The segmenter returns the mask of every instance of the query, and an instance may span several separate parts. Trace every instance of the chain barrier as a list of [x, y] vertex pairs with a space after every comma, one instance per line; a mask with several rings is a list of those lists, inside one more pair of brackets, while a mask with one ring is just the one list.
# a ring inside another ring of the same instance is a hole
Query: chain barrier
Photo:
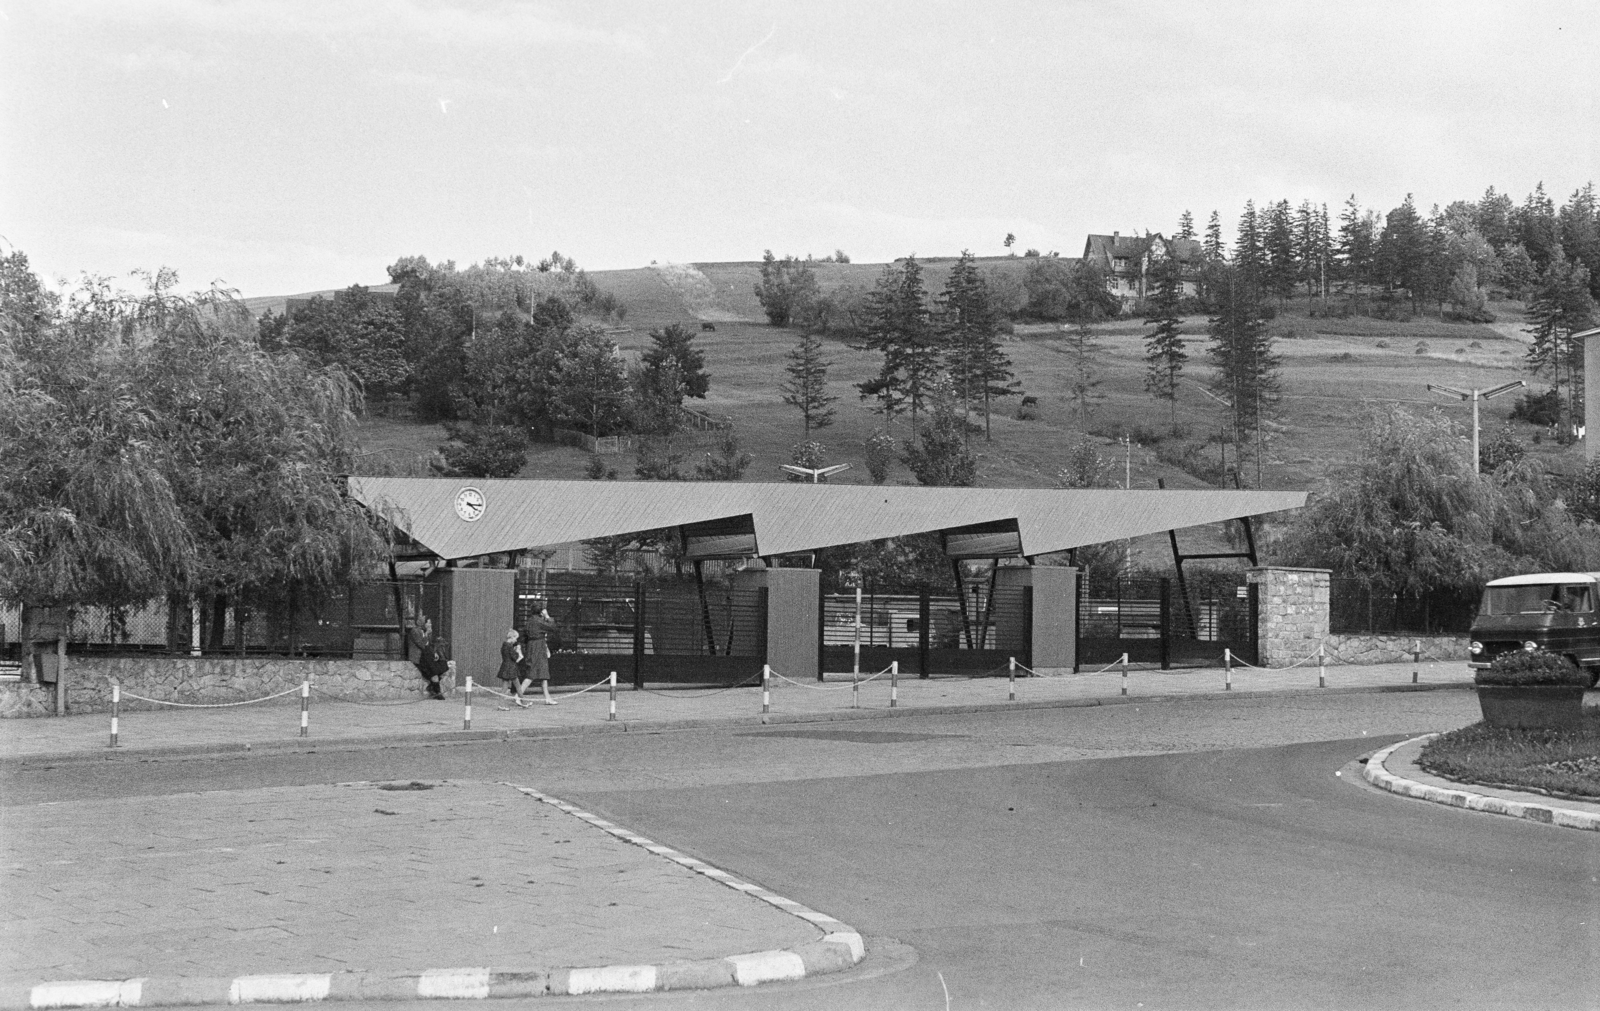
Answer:
[[697, 699], [709, 697], [738, 688], [752, 685], [761, 679], [761, 674], [757, 673], [737, 683], [713, 690], [690, 695], [686, 695], [680, 692], [668, 692], [645, 688], [640, 690], [674, 700]]
[[[254, 704], [278, 698], [301, 691], [301, 686], [297, 685], [281, 692], [260, 698], [235, 702], [206, 704], [186, 703], [153, 699], [122, 690], [120, 693], [122, 697], [159, 705], [183, 708], [228, 708]], [[121, 684], [113, 682], [119, 689]]]
[[422, 698], [405, 700], [373, 701], [364, 701], [335, 694], [320, 688], [313, 683], [310, 690], [331, 700], [355, 705], [383, 708], [418, 704], [427, 701], [437, 701], [437, 699]]
[[773, 676], [792, 685], [810, 690], [833, 691], [851, 689], [870, 682], [890, 672], [892, 668], [888, 667], [871, 675], [854, 680], [850, 683], [831, 686], [820, 686], [806, 683], [789, 678], [774, 670], [770, 671]]

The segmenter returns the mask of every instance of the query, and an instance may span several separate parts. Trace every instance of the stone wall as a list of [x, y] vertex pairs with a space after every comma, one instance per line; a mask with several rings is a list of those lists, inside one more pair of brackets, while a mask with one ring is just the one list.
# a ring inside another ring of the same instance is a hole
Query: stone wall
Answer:
[[[297, 688], [305, 679], [313, 682], [313, 699], [375, 701], [421, 698], [426, 686], [415, 664], [406, 661], [266, 658], [197, 658], [91, 657], [71, 655], [68, 664], [66, 699], [68, 713], [109, 712], [111, 678], [123, 684], [122, 709], [130, 712], [164, 707], [128, 698], [129, 693], [166, 701], [190, 703], [238, 702]], [[51, 715], [54, 711], [54, 687], [9, 682], [0, 684], [0, 718]], [[263, 705], [298, 705], [298, 696], [291, 694]]]
[[1411, 660], [1414, 648], [1419, 644], [1422, 660], [1467, 661], [1469, 636], [1439, 636], [1356, 634], [1330, 634], [1326, 641], [1328, 662], [1359, 664], [1385, 663]]
[[1258, 585], [1259, 612], [1257, 617], [1259, 660], [1262, 667], [1285, 666], [1315, 651], [1317, 644], [1323, 642], [1329, 635], [1330, 570], [1271, 566], [1262, 566], [1247, 570], [1247, 581]]

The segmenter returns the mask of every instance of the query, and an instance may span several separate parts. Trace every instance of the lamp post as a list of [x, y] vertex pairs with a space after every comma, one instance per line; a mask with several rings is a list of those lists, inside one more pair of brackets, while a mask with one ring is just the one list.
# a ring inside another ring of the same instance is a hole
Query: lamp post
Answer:
[[780, 470], [798, 476], [811, 478], [811, 483], [816, 484], [820, 483], [820, 479], [825, 478], [849, 469], [851, 465], [847, 463], [818, 468], [809, 468], [797, 465], [780, 465]]
[[1432, 392], [1454, 396], [1464, 401], [1471, 400], [1473, 407], [1472, 436], [1472, 459], [1475, 474], [1481, 473], [1479, 453], [1480, 435], [1480, 415], [1479, 402], [1526, 386], [1524, 380], [1516, 380], [1492, 388], [1464, 390], [1436, 384], [1427, 384], [1426, 388]]

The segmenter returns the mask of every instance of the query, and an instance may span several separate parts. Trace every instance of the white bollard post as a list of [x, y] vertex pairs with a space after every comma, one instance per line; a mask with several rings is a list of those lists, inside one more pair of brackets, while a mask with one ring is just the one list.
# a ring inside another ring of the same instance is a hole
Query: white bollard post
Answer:
[[1231, 681], [1232, 659], [1231, 648], [1225, 648], [1225, 691], [1231, 691]]
[[770, 666], [764, 664], [762, 670], [762, 706], [761, 721], [763, 725], [767, 723], [770, 710]]
[[1125, 652], [1120, 659], [1122, 684], [1121, 693], [1124, 697], [1128, 695], [1128, 668], [1129, 658], [1128, 653]]
[[1319, 688], [1325, 688], [1325, 647], [1319, 643], [1318, 658]]
[[469, 675], [465, 680], [464, 691], [463, 695], [464, 699], [463, 730], [471, 730], [473, 682], [473, 678]]
[[898, 661], [892, 661], [890, 670], [891, 676], [891, 685], [890, 708], [896, 708], [897, 704], [898, 690], [897, 686], [898, 674]]
[[862, 599], [862, 589], [858, 586], [855, 593], [854, 641], [853, 646], [853, 673], [858, 677], [860, 672], [860, 656], [862, 623], [861, 619]]
[[1008, 676], [1009, 680], [1008, 695], [1008, 701], [1015, 701], [1016, 697], [1015, 692], [1016, 662], [1015, 657], [1008, 657]]
[[1419, 683], [1420, 664], [1420, 640], [1414, 640], [1413, 659], [1414, 666], [1412, 678], [1412, 683], [1415, 684]]
[[617, 719], [616, 707], [617, 703], [617, 672], [611, 670], [609, 680], [609, 708], [608, 721], [613, 722]]
[[308, 678], [302, 682], [301, 698], [300, 729], [299, 736], [303, 738], [308, 736], [310, 682]]
[[118, 747], [120, 694], [120, 683], [112, 682], [112, 697], [110, 742], [109, 747], [114, 748]]

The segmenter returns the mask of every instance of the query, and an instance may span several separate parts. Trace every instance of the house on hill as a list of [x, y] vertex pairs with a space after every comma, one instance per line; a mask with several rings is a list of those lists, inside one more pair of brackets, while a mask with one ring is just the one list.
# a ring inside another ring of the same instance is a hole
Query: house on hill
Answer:
[[1108, 274], [1107, 289], [1127, 302], [1144, 297], [1149, 286], [1147, 279], [1153, 265], [1169, 258], [1177, 260], [1180, 264], [1182, 293], [1186, 296], [1197, 295], [1200, 268], [1203, 258], [1203, 243], [1193, 239], [1168, 239], [1158, 233], [1142, 237], [1114, 232], [1109, 235], [1088, 235], [1082, 260], [1099, 264]]

